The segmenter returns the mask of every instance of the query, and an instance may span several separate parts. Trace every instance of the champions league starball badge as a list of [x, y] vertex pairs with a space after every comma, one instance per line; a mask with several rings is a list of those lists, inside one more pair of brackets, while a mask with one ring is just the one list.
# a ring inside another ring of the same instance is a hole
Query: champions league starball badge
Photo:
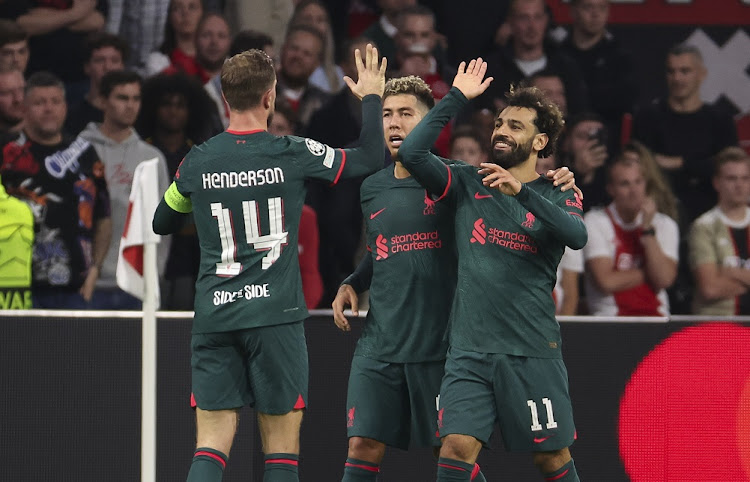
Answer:
[[318, 156], [323, 155], [326, 151], [326, 146], [325, 146], [319, 142], [309, 138], [306, 138], [305, 142], [308, 149], [313, 155]]

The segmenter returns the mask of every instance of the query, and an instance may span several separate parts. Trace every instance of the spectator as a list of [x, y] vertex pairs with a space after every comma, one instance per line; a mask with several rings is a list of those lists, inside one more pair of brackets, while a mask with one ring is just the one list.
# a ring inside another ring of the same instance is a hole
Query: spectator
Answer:
[[633, 61], [629, 53], [623, 49], [612, 34], [606, 30], [609, 14], [609, 0], [572, 0], [570, 10], [573, 22], [568, 37], [562, 42], [561, 50], [576, 62], [582, 73], [587, 86], [591, 109], [602, 117], [605, 125], [611, 134], [609, 148], [616, 149], [619, 143], [623, 114], [632, 112], [638, 95], [638, 86], [635, 78]]
[[328, 93], [335, 93], [340, 91], [344, 86], [342, 69], [335, 62], [335, 56], [336, 52], [333, 33], [328, 12], [324, 4], [318, 0], [303, 0], [297, 4], [294, 14], [290, 22], [291, 26], [304, 24], [314, 27], [322, 34], [325, 39], [324, 51], [321, 64], [310, 77], [310, 84]]
[[317, 307], [323, 295], [323, 283], [319, 268], [318, 258], [319, 254], [319, 237], [317, 215], [312, 207], [306, 204], [302, 207], [302, 214], [300, 220], [298, 245], [299, 261], [303, 292], [306, 303], [307, 309], [313, 309]]
[[499, 25], [503, 23], [507, 14], [509, 1], [473, 2], [469, 4], [458, 1], [430, 0], [422, 0], [419, 4], [427, 6], [435, 12], [437, 21], [436, 30], [450, 40], [446, 51], [447, 65], [458, 65], [461, 61], [480, 56], [485, 57], [492, 50], [495, 33]]
[[277, 136], [281, 136], [294, 135], [296, 131], [296, 117], [294, 112], [288, 104], [282, 101], [277, 101], [274, 114], [269, 124], [268, 129], [269, 132]]
[[0, 310], [31, 309], [33, 305], [31, 288], [32, 276], [32, 257], [34, 237], [34, 217], [30, 208], [25, 202], [8, 195], [0, 182], [0, 240]]
[[643, 168], [639, 163], [618, 157], [609, 168], [607, 180], [607, 189], [613, 201], [607, 208], [592, 210], [584, 216], [589, 236], [588, 244], [584, 247], [586, 296], [590, 314], [598, 316], [668, 316], [670, 312], [666, 289], [675, 281], [677, 271], [679, 235], [676, 222], [664, 214], [657, 212], [655, 202], [647, 196]]
[[654, 152], [656, 161], [665, 172], [683, 208], [681, 224], [689, 224], [701, 214], [716, 204], [716, 194], [710, 183], [713, 170], [711, 158], [725, 147], [736, 145], [738, 141], [736, 127], [731, 117], [723, 114], [715, 107], [704, 103], [700, 96], [700, 87], [707, 75], [700, 51], [696, 47], [682, 44], [672, 48], [667, 55], [666, 71], [668, 94], [665, 99], [660, 99], [636, 112], [633, 124], [633, 137], [641, 142]]
[[111, 225], [109, 201], [103, 166], [91, 144], [80, 138], [73, 140], [64, 136], [62, 131], [66, 110], [64, 85], [60, 79], [46, 72], [38, 72], [29, 77], [26, 87], [24, 129], [18, 137], [2, 146], [2, 181], [9, 194], [27, 200], [32, 207], [39, 230], [34, 247], [32, 288], [35, 308], [84, 309], [90, 300], [111, 240]]
[[488, 108], [482, 108], [472, 112], [468, 122], [478, 133], [482, 139], [491, 139], [495, 126], [495, 119], [496, 115], [495, 111]]
[[[162, 74], [147, 80], [144, 84], [142, 93], [141, 110], [136, 123], [138, 131], [143, 138], [164, 154], [170, 178], [174, 176], [179, 164], [192, 147], [203, 142], [216, 133], [210, 130], [209, 119], [214, 108], [213, 103], [198, 81], [179, 73], [174, 75]], [[169, 254], [167, 258], [162, 287], [162, 305], [163, 309], [189, 311], [193, 309], [194, 287], [199, 267], [200, 253], [196, 231], [192, 223], [173, 236]]]
[[557, 73], [563, 81], [567, 98], [567, 107], [571, 115], [584, 111], [588, 104], [588, 98], [584, 80], [579, 68], [574, 61], [554, 48], [551, 44], [545, 44], [545, 37], [550, 19], [543, 0], [510, 0], [508, 23], [512, 32], [512, 39], [505, 47], [489, 55], [487, 76], [494, 76], [494, 81], [483, 96], [491, 109], [495, 109], [503, 105], [504, 95], [512, 84], [516, 85], [536, 72], [545, 69]]
[[442, 98], [448, 91], [450, 87], [443, 79], [450, 74], [442, 70], [445, 64], [442, 58], [442, 51], [438, 47], [438, 34], [435, 29], [435, 15], [429, 8], [417, 5], [403, 9], [397, 16], [397, 33], [394, 38], [396, 46], [396, 53], [392, 67], [398, 70], [398, 76], [415, 75], [421, 77], [431, 88], [434, 96], [438, 99]]
[[460, 160], [479, 168], [480, 163], [488, 162], [488, 154], [485, 148], [487, 138], [482, 138], [475, 129], [467, 125], [457, 127], [452, 131], [450, 147], [450, 159]]
[[[556, 276], [556, 282], [553, 292], [553, 298], [555, 302], [556, 310], [556, 315], [567, 316], [573, 316], [578, 313], [579, 295], [579, 280], [584, 270], [583, 250], [574, 250], [566, 246], [565, 250], [558, 266]], [[536, 167], [537, 173], [541, 176], [545, 176], [549, 170], [554, 170], [558, 167], [556, 162], [555, 155], [537, 159]]]
[[[196, 47], [195, 54], [196, 69], [192, 72], [182, 71], [190, 75], [195, 76], [202, 84], [206, 84], [213, 79], [218, 78], [222, 66], [228, 55], [232, 38], [227, 21], [221, 15], [214, 13], [209, 13], [201, 18], [196, 29], [195, 43]], [[181, 71], [174, 65], [165, 72], [171, 74]]]
[[200, 69], [200, 78], [207, 92], [216, 105], [216, 110], [223, 128], [228, 127], [229, 117], [229, 110], [222, 97], [220, 79], [221, 68], [229, 52], [231, 40], [231, 35], [227, 21], [220, 14], [210, 13], [205, 16], [198, 25], [196, 41], [196, 59]]
[[147, 65], [151, 53], [157, 51], [164, 41], [165, 28], [169, 7], [169, 0], [108, 0], [108, 7], [105, 31], [117, 35], [127, 43], [132, 54], [127, 66], [143, 75], [148, 74]]
[[621, 150], [620, 156], [625, 159], [640, 163], [643, 169], [644, 176], [646, 180], [646, 189], [647, 195], [653, 199], [656, 204], [657, 211], [665, 214], [677, 222], [679, 222], [678, 202], [671, 189], [664, 175], [650, 150], [638, 141], [629, 141]]
[[13, 133], [17, 133], [21, 131], [23, 127], [24, 113], [24, 97], [25, 81], [22, 73], [14, 67], [0, 67], [0, 134]]
[[24, 73], [27, 67], [29, 60], [29, 53], [28, 34], [14, 21], [4, 19], [0, 19], [0, 68], [12, 67]]
[[[160, 193], [165, 192], [169, 184], [166, 165], [163, 154], [152, 146], [141, 140], [133, 128], [140, 108], [142, 82], [140, 76], [134, 72], [124, 71], [113, 71], [106, 74], [101, 80], [100, 95], [103, 102], [104, 118], [101, 124], [91, 122], [79, 136], [91, 143], [104, 164], [107, 184], [112, 208], [112, 226], [114, 238], [104, 260], [91, 304], [94, 309], [141, 309], [141, 302], [118, 288], [116, 281], [116, 270], [119, 252], [119, 239], [123, 232], [128, 212], [129, 196], [136, 167], [143, 161], [155, 158], [159, 158], [161, 171], [158, 181]], [[157, 260], [162, 274], [169, 248], [169, 240], [162, 240], [158, 248]]]
[[104, 101], [99, 94], [100, 84], [104, 75], [109, 72], [123, 69], [129, 55], [128, 45], [120, 38], [115, 35], [99, 32], [88, 37], [86, 44], [86, 55], [84, 70], [89, 79], [89, 90], [83, 98], [71, 107], [66, 118], [65, 131], [71, 135], [78, 135], [91, 122], [103, 122], [103, 107]]
[[12, 18], [28, 33], [30, 53], [28, 72], [47, 71], [53, 72], [62, 79], [66, 86], [66, 94], [69, 102], [76, 102], [82, 98], [88, 83], [82, 67], [85, 63], [83, 44], [88, 34], [101, 30], [105, 21], [104, 14], [107, 3], [103, 0], [81, 0], [69, 2], [42, 0], [30, 0], [22, 2], [4, 2], [9, 4], [2, 12]]
[[273, 59], [276, 65], [278, 65], [278, 59], [277, 59], [273, 41], [271, 37], [264, 33], [251, 30], [244, 30], [237, 33], [234, 37], [230, 46], [229, 58], [230, 57], [247, 50], [254, 49], [262, 50]]
[[277, 91], [281, 97], [285, 98], [297, 115], [300, 129], [304, 132], [312, 115], [329, 99], [329, 95], [309, 83], [310, 76], [321, 63], [325, 40], [318, 30], [307, 25], [297, 25], [290, 27], [281, 51], [281, 64], [278, 72]]
[[232, 31], [251, 30], [264, 33], [272, 38], [272, 45], [282, 45], [289, 22], [291, 18], [296, 0], [226, 0], [224, 14], [231, 23]]
[[729, 316], [734, 315], [750, 315], [750, 238], [750, 209], [747, 204], [750, 197], [750, 156], [739, 147], [727, 147], [716, 156], [713, 183], [718, 195], [718, 204], [695, 221], [689, 234], [690, 254], [690, 264], [696, 280], [696, 286], [692, 313], [699, 315]]
[[585, 194], [584, 210], [599, 206], [605, 206], [608, 202], [608, 196], [606, 186], [606, 171], [605, 164], [609, 158], [606, 139], [606, 129], [600, 116], [596, 114], [584, 112], [576, 116], [568, 123], [562, 144], [563, 160], [562, 164], [569, 166], [576, 176], [576, 181], [578, 185]]
[[378, 20], [365, 30], [362, 34], [362, 36], [372, 40], [378, 47], [380, 55], [389, 59], [394, 59], [396, 54], [396, 48], [395, 37], [398, 31], [397, 24], [397, 18], [401, 10], [417, 5], [417, 0], [377, 0], [377, 5], [382, 12]]
[[164, 40], [158, 52], [152, 52], [147, 61], [146, 71], [148, 76], [170, 69], [170, 72], [177, 71], [183, 72], [189, 75], [198, 75], [199, 67], [195, 59], [196, 49], [195, 39], [197, 28], [204, 11], [202, 0], [171, 0], [169, 6], [167, 20], [164, 33]]
[[[347, 146], [358, 139], [361, 126], [361, 109], [359, 100], [351, 94], [350, 89], [342, 89], [317, 111], [313, 114], [305, 135], [328, 145]], [[346, 55], [346, 61], [342, 63], [343, 74], [352, 78], [356, 77], [356, 67], [354, 63], [354, 53], [357, 48], [364, 53], [367, 43], [372, 43], [365, 37], [347, 41], [345, 45]], [[334, 186], [334, 190], [339, 186]], [[358, 203], [356, 207], [359, 210]]]
[[529, 85], [539, 88], [551, 101], [557, 105], [564, 117], [568, 118], [568, 108], [565, 87], [562, 78], [556, 72], [544, 69], [533, 74], [528, 80]]

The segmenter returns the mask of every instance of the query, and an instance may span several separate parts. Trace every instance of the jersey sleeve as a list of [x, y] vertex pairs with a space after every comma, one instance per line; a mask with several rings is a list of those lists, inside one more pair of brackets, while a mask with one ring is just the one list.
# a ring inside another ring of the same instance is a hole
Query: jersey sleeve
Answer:
[[289, 143], [288, 147], [293, 160], [301, 169], [305, 177], [311, 179], [328, 182], [332, 184], [337, 183], [341, 176], [347, 162], [347, 157], [346, 152], [342, 149], [336, 149], [312, 139], [293, 136], [287, 136], [286, 138]]
[[309, 138], [303, 138], [292, 136], [287, 137], [294, 156], [294, 160], [301, 166], [305, 177], [329, 182], [334, 185], [341, 179], [349, 178], [372, 174], [382, 167], [385, 148], [382, 121], [382, 101], [378, 95], [368, 95], [362, 99], [362, 125], [359, 138], [359, 147], [347, 149], [336, 149]]
[[718, 253], [713, 247], [714, 241], [712, 233], [711, 224], [696, 221], [693, 225], [690, 231], [688, 240], [689, 244], [689, 266], [694, 269], [703, 264], [710, 264], [717, 265], [719, 261]]
[[348, 276], [342, 283], [352, 286], [356, 293], [360, 294], [370, 288], [373, 272], [373, 263], [372, 256], [368, 251], [358, 265], [353, 273]]
[[524, 184], [516, 197], [519, 203], [530, 212], [549, 229], [553, 231], [555, 236], [573, 249], [580, 249], [585, 246], [588, 238], [586, 226], [582, 217], [583, 212], [581, 200], [576, 192], [564, 193], [553, 202]]
[[614, 234], [612, 225], [609, 219], [602, 210], [596, 210], [588, 213], [585, 218], [585, 222], [589, 236], [588, 241], [583, 250], [584, 260], [602, 257], [609, 258], [614, 258]]
[[199, 164], [197, 158], [198, 147], [194, 146], [185, 156], [178, 166], [174, 178], [173, 183], [179, 193], [188, 198], [196, 189], [195, 178], [201, 175], [197, 172], [198, 164]]
[[82, 166], [85, 166], [83, 170], [85, 175], [90, 177], [94, 183], [96, 190], [96, 194], [94, 200], [94, 206], [93, 215], [94, 219], [99, 219], [111, 217], [111, 208], [110, 197], [106, 180], [104, 165], [95, 150], [93, 146], [89, 146], [83, 155]]
[[404, 140], [399, 150], [398, 156], [403, 164], [423, 187], [437, 200], [446, 197], [453, 187], [455, 177], [450, 166], [446, 165], [441, 159], [429, 151], [434, 144], [443, 128], [459, 110], [469, 102], [457, 88], [452, 88], [436, 107], [431, 110]]
[[562, 257], [559, 265], [561, 269], [578, 273], [583, 273], [584, 269], [583, 250], [573, 250], [567, 246]]
[[665, 255], [675, 261], [678, 261], [679, 257], [679, 229], [677, 223], [670, 218], [657, 212], [658, 218], [658, 223], [655, 228], [656, 232], [656, 238], [661, 248]]

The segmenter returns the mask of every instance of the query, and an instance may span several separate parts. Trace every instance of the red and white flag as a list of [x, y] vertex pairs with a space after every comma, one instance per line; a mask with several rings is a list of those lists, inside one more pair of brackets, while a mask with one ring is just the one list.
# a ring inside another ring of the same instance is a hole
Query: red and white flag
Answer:
[[[134, 173], [125, 225], [120, 244], [116, 278], [118, 286], [126, 292], [142, 300], [146, 294], [146, 284], [144, 274], [144, 248], [146, 244], [159, 244], [160, 236], [154, 233], [152, 227], [153, 216], [160, 199], [158, 184], [159, 174], [159, 160], [155, 158], [140, 163]], [[149, 284], [149, 290], [153, 289], [157, 308], [159, 304], [158, 276], [154, 276], [153, 282]]]

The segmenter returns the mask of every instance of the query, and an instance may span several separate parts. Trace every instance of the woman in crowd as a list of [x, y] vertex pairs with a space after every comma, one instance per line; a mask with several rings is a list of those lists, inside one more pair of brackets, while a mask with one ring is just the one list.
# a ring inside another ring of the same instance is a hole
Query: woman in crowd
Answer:
[[344, 75], [342, 70], [335, 62], [335, 49], [334, 38], [328, 12], [324, 4], [318, 0], [303, 0], [297, 4], [289, 25], [294, 26], [300, 24], [308, 25], [320, 31], [326, 40], [320, 66], [314, 71], [309, 80], [311, 84], [326, 92], [337, 93], [344, 85], [342, 79]]

